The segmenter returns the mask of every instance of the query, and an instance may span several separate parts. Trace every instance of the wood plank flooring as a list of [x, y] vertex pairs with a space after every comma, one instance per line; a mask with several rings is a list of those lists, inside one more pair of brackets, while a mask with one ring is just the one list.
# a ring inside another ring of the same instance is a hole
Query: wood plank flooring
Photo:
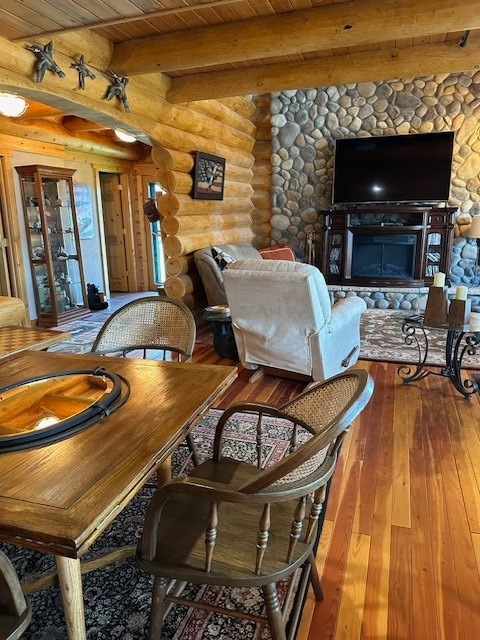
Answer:
[[[305, 606], [297, 640], [479, 640], [480, 633], [480, 395], [465, 400], [444, 377], [431, 376], [414, 384], [404, 385], [397, 375], [397, 364], [359, 361], [357, 366], [367, 369], [374, 378], [376, 386], [372, 400], [348, 434], [333, 478], [317, 560], [325, 594], [323, 602], [316, 602], [310, 593]], [[303, 383], [267, 376], [251, 385], [248, 380], [252, 373], [239, 367], [239, 378], [221, 399], [218, 406], [224, 408], [238, 400], [255, 400], [277, 404], [285, 401], [303, 389]], [[222, 364], [239, 364], [216, 356], [208, 326], [199, 329], [193, 361]]]
[[[348, 434], [332, 483], [317, 561], [325, 594], [323, 602], [316, 602], [310, 592], [305, 606], [297, 640], [474, 640], [480, 637], [480, 396], [465, 400], [445, 378], [433, 376], [415, 384], [404, 385], [397, 375], [397, 364], [359, 361], [357, 366], [367, 369], [374, 378], [376, 386], [372, 400]], [[301, 383], [268, 376], [253, 384], [247, 383], [251, 373], [240, 369], [238, 380], [222, 398], [219, 406], [223, 408], [240, 399], [279, 403], [293, 396], [304, 387]], [[213, 354], [205, 330], [200, 332], [195, 359], [202, 362], [232, 363]]]

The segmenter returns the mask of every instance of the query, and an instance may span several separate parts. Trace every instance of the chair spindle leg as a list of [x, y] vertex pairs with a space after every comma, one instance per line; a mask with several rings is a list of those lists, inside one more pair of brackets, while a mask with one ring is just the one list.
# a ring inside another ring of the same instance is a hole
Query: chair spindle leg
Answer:
[[166, 606], [165, 599], [167, 593], [169, 581], [167, 578], [159, 577], [155, 577], [152, 592], [152, 601], [150, 617], [150, 621], [149, 640], [160, 640]]
[[264, 597], [266, 610], [266, 614], [269, 626], [270, 633], [273, 640], [286, 640], [285, 626], [275, 583], [270, 583], [262, 586], [262, 590]]
[[316, 600], [321, 602], [324, 598], [323, 590], [317, 568], [314, 553], [313, 555], [313, 551], [309, 556], [308, 561], [310, 565], [310, 573], [309, 578], [313, 588]]

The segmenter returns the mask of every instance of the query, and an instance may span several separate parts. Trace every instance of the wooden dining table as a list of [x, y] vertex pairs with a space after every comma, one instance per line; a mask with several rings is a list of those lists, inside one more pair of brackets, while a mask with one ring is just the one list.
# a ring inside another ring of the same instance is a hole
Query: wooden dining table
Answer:
[[72, 336], [68, 331], [64, 331], [52, 329], [18, 326], [6, 326], [0, 328], [0, 359], [27, 350], [44, 350], [51, 346], [58, 344], [68, 339]]
[[0, 387], [37, 375], [51, 374], [101, 366], [126, 378], [130, 385], [130, 396], [118, 410], [76, 434], [51, 444], [0, 454], [0, 540], [54, 555], [63, 602], [69, 640], [86, 640], [86, 631], [83, 598], [81, 557], [104, 530], [132, 499], [155, 472], [163, 479], [169, 479], [170, 456], [200, 418], [237, 376], [237, 368], [228, 366], [204, 365], [88, 355], [76, 355], [53, 352], [25, 351], [3, 360], [0, 370]]

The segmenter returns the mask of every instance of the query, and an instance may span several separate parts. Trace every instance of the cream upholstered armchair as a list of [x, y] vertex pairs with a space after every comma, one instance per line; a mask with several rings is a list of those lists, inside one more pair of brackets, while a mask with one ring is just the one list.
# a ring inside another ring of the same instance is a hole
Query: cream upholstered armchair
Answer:
[[294, 262], [271, 260], [240, 260], [228, 266], [224, 272], [224, 282], [232, 319], [232, 324], [240, 360], [246, 368], [268, 367], [311, 377], [315, 381], [321, 381], [342, 372], [358, 360], [360, 345], [360, 316], [366, 309], [365, 301], [357, 297], [348, 297], [332, 305], [323, 275], [315, 266]]

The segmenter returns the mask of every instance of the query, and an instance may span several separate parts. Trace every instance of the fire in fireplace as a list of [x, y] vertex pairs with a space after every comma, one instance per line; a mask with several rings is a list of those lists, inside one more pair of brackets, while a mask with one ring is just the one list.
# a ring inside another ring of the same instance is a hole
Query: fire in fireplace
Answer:
[[354, 234], [352, 252], [352, 270], [351, 274], [353, 278], [360, 278], [403, 279], [413, 279], [415, 275], [415, 264], [417, 240], [417, 235], [413, 234], [374, 234], [370, 235], [360, 234]]

